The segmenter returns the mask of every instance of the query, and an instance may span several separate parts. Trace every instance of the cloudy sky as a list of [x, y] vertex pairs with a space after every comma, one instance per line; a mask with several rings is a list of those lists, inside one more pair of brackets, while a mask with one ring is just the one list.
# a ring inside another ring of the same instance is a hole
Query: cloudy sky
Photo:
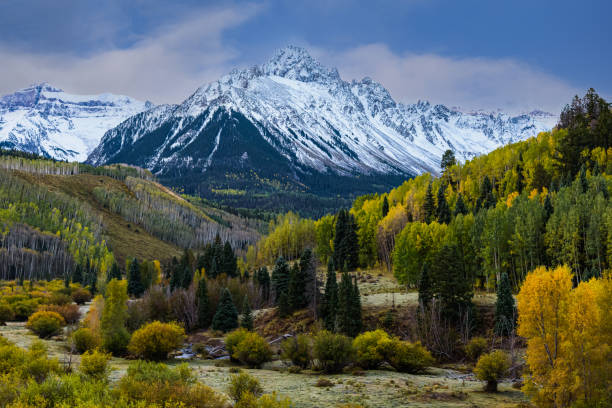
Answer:
[[480, 0], [383, 0], [357, 1], [345, 0], [273, 1], [130, 0], [0, 0], [0, 94], [9, 93], [35, 82], [46, 81], [71, 93], [119, 93], [158, 103], [178, 103], [200, 86], [215, 79], [233, 69], [263, 63], [278, 49], [290, 44], [304, 46], [324, 64], [337, 67], [345, 80], [369, 76], [385, 85], [397, 101], [412, 103], [420, 99], [468, 109], [502, 109], [512, 111], [539, 109], [556, 112], [572, 95], [593, 87], [606, 97], [612, 96], [612, 44], [612, 2], [601, 0], [572, 1], [526, 0], [503, 1]]

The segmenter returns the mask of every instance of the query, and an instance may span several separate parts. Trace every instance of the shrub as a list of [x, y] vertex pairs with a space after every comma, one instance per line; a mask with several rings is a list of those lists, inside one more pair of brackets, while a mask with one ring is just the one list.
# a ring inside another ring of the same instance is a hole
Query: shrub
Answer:
[[68, 295], [64, 293], [60, 292], [53, 292], [51, 296], [48, 301], [49, 304], [62, 306], [65, 305], [69, 304], [73, 302], [72, 298]]
[[72, 299], [76, 304], [81, 305], [88, 302], [92, 299], [92, 296], [90, 292], [86, 289], [82, 288], [77, 288], [71, 295]]
[[4, 302], [0, 302], [0, 325], [4, 325], [7, 321], [11, 321], [14, 320], [15, 316], [13, 310], [10, 305]]
[[82, 354], [87, 351], [91, 351], [100, 346], [100, 341], [99, 337], [95, 335], [93, 331], [89, 328], [80, 328], [73, 332], [71, 336], [72, 341], [78, 353]]
[[56, 312], [48, 311], [40, 311], [31, 315], [28, 319], [26, 327], [42, 338], [47, 338], [59, 333], [61, 329], [65, 324], [64, 318]]
[[172, 369], [162, 363], [148, 362], [140, 360], [129, 365], [126, 375], [120, 379], [118, 388], [120, 396], [128, 402], [140, 404], [144, 402], [158, 406], [189, 406], [205, 408], [227, 408], [227, 399], [207, 386], [196, 383], [192, 372], [186, 364], [182, 364]]
[[108, 363], [112, 355], [95, 350], [93, 352], [89, 351], [86, 352], [81, 356], [81, 360], [79, 368], [80, 372], [87, 376], [100, 380], [105, 379], [109, 372]]
[[233, 357], [239, 361], [252, 367], [258, 367], [263, 363], [271, 360], [272, 352], [270, 347], [267, 341], [256, 333], [250, 332], [245, 335], [243, 340], [239, 342], [235, 349]]
[[247, 391], [233, 408], [291, 408], [291, 402], [289, 398], [278, 399], [275, 394], [267, 394], [263, 395], [259, 398]]
[[22, 364], [20, 369], [22, 377], [27, 379], [31, 378], [38, 382], [42, 382], [46, 378], [53, 373], [58, 373], [61, 371], [59, 361], [56, 359], [52, 359], [48, 358], [46, 345], [41, 340], [35, 340], [30, 346], [27, 352], [23, 356]]
[[198, 342], [192, 345], [192, 351], [197, 354], [201, 356], [203, 358], [207, 358], [209, 355], [208, 351], [206, 347], [206, 343]]
[[24, 321], [28, 319], [37, 309], [39, 304], [39, 300], [35, 299], [25, 299], [17, 301], [13, 304], [13, 311], [15, 315], [15, 319], [18, 321]]
[[334, 373], [339, 372], [352, 361], [353, 353], [352, 343], [349, 337], [340, 334], [336, 334], [325, 331], [320, 331], [314, 338], [313, 343], [313, 353], [320, 369], [328, 373]]
[[482, 337], [473, 337], [468, 343], [465, 347], [465, 352], [467, 357], [472, 361], [477, 361], [478, 359], [487, 348], [488, 347], [488, 343], [486, 339]]
[[494, 352], [481, 356], [476, 365], [474, 372], [476, 374], [477, 378], [483, 381], [488, 381], [485, 387], [485, 391], [490, 392], [497, 392], [497, 385], [499, 380], [505, 376], [510, 366], [510, 362], [506, 353], [500, 350], [493, 351]]
[[334, 383], [331, 381], [325, 378], [319, 378], [317, 382], [315, 384], [316, 387], [330, 387], [334, 386]]
[[386, 361], [399, 372], [414, 373], [418, 373], [424, 371], [429, 365], [433, 364], [434, 360], [430, 353], [426, 348], [422, 346], [420, 342], [412, 343], [402, 341], [396, 338], [380, 342], [380, 347], [381, 352], [385, 357]]
[[132, 337], [128, 346], [128, 349], [131, 354], [149, 360], [159, 361], [167, 358], [170, 352], [177, 349], [183, 344], [185, 337], [184, 329], [175, 323], [162, 323], [157, 320], [142, 327], [133, 333]]
[[262, 394], [263, 390], [258, 380], [252, 376], [246, 373], [242, 373], [231, 376], [230, 381], [228, 388], [228, 394], [231, 398], [237, 402], [241, 400], [244, 394], [248, 392], [254, 396], [258, 396]]
[[372, 369], [376, 368], [384, 361], [385, 357], [382, 353], [380, 345], [381, 342], [389, 339], [389, 335], [383, 330], [376, 330], [374, 331], [366, 332], [359, 335], [353, 340], [353, 347], [355, 351], [355, 361], [360, 366], [367, 369]]
[[38, 311], [50, 311], [55, 312], [59, 314], [63, 317], [67, 324], [73, 324], [78, 322], [81, 316], [79, 308], [76, 304], [72, 304], [60, 305], [50, 304], [52, 305], [43, 305], [39, 306]]
[[312, 358], [311, 353], [311, 342], [308, 336], [300, 334], [292, 338], [290, 338], [282, 342], [281, 347], [282, 350], [281, 357], [286, 360], [290, 360], [294, 365], [303, 368], [307, 368], [309, 365]]
[[236, 351], [237, 346], [245, 337], [249, 332], [249, 331], [243, 328], [240, 328], [230, 333], [226, 336], [225, 341], [226, 349], [229, 354], [231, 359], [235, 361], [232, 356]]

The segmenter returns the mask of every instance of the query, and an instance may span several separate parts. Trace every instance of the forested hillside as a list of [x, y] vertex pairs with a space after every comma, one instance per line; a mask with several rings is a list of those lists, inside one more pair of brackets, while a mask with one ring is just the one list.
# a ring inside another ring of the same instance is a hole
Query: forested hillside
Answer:
[[0, 155], [0, 276], [4, 279], [44, 279], [71, 276], [77, 267], [85, 268], [88, 279], [104, 278], [113, 264], [124, 265], [127, 259], [158, 260], [166, 263], [189, 247], [203, 247], [205, 243], [212, 241], [217, 234], [238, 249], [255, 241], [259, 235], [259, 223], [200, 203], [196, 205], [155, 182], [150, 172], [135, 167], [119, 165], [100, 167], [51, 160], [24, 153], [2, 150]]
[[[405, 182], [388, 193], [363, 196], [354, 201], [348, 215], [348, 223], [353, 236], [356, 266], [367, 267], [380, 263], [393, 272], [401, 283], [416, 288], [423, 269], [438, 270], [440, 266], [450, 264], [478, 287], [493, 289], [503, 273], [507, 273], [514, 288], [518, 288], [528, 271], [540, 265], [569, 265], [574, 272], [577, 281], [599, 276], [612, 265], [612, 209], [610, 203], [610, 193], [612, 186], [612, 117], [609, 104], [591, 90], [581, 99], [577, 98], [563, 111], [557, 128], [527, 140], [506, 146], [462, 164], [456, 162], [451, 151], [446, 152], [442, 160], [443, 173], [440, 177], [424, 174]], [[269, 263], [280, 255], [291, 259], [305, 247], [314, 247], [322, 262], [326, 261], [341, 240], [337, 235], [340, 214], [328, 215], [315, 221], [305, 220], [293, 215], [282, 216], [270, 226], [271, 234], [249, 251], [249, 263]]]

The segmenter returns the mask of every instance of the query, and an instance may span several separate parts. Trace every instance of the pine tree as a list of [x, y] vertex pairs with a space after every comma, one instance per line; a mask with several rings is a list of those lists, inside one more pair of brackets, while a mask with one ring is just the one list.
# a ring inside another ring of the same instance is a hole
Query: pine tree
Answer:
[[439, 223], [448, 224], [451, 220], [451, 216], [450, 209], [446, 200], [445, 193], [445, 188], [443, 184], [441, 184], [438, 190], [437, 197], [437, 219]]
[[323, 303], [321, 312], [325, 328], [329, 331], [334, 331], [335, 327], [338, 303], [338, 288], [336, 274], [333, 261], [330, 257], [328, 264], [327, 279], [326, 278], [325, 292], [323, 298]]
[[280, 295], [278, 303], [278, 309], [280, 317], [286, 317], [290, 315], [291, 313], [291, 307], [289, 299], [289, 297], [286, 291], [285, 291], [280, 294]]
[[232, 299], [230, 291], [226, 288], [225, 288], [222, 293], [217, 309], [212, 322], [212, 328], [215, 330], [219, 330], [225, 332], [230, 331], [238, 327], [238, 313]]
[[432, 222], [435, 219], [436, 209], [432, 189], [432, 183], [430, 182], [427, 188], [425, 198], [423, 209], [424, 214], [425, 218], [425, 222], [428, 223]]
[[73, 273], [72, 282], [74, 283], [78, 283], [82, 284], [83, 282], [82, 268], [80, 264], [77, 264]]
[[515, 192], [516, 190], [519, 194], [523, 191], [524, 187], [524, 180], [523, 169], [521, 164], [522, 158], [522, 153], [520, 158], [515, 170], [517, 174], [517, 179], [515, 187]]
[[431, 279], [427, 262], [425, 262], [422, 267], [421, 272], [418, 288], [418, 297], [419, 305], [426, 309], [430, 305], [433, 298], [433, 285]]
[[198, 327], [203, 329], [208, 327], [209, 321], [210, 312], [209, 307], [209, 302], [206, 279], [203, 275], [198, 282], [197, 290], [196, 294], [197, 304], [197, 315]]
[[385, 218], [389, 211], [389, 205], [388, 200], [386, 194], [383, 199], [382, 208], [382, 217]]
[[117, 263], [118, 262], [113, 262], [107, 277], [107, 282], [111, 282], [109, 281], [113, 279], [121, 280], [122, 276], [121, 271]]
[[183, 266], [181, 264], [177, 263], [173, 264], [170, 279], [170, 287], [172, 291], [173, 291], [181, 287], [182, 287], [183, 279], [183, 275], [185, 270]]
[[185, 289], [188, 289], [193, 281], [193, 277], [194, 273], [189, 265], [185, 265], [181, 267], [183, 268], [182, 277], [181, 287]]
[[357, 281], [356, 276], [353, 280], [353, 286], [351, 302], [351, 315], [353, 318], [352, 320], [350, 336], [354, 337], [360, 333], [363, 328], [362, 315], [361, 303], [361, 299]]
[[468, 210], [466, 206], [461, 193], [459, 193], [457, 199], [455, 206], [454, 215], [456, 216], [460, 214], [464, 215], [468, 213]]
[[290, 270], [288, 264], [282, 256], [278, 258], [272, 273], [272, 282], [275, 295], [275, 301], [279, 303], [280, 297], [282, 294], [287, 292], [289, 284], [290, 274]]
[[473, 289], [471, 280], [467, 275], [464, 269], [460, 250], [456, 244], [446, 244], [435, 254], [432, 266], [432, 274], [435, 285], [435, 294], [441, 303], [443, 316], [452, 322], [458, 322], [462, 312], [466, 312], [472, 309], [472, 305]]
[[334, 264], [340, 267], [344, 264], [346, 253], [346, 233], [347, 215], [346, 211], [343, 209], [338, 212], [336, 219], [334, 235], [333, 249], [334, 247], [333, 258]]
[[237, 260], [231, 245], [227, 240], [224, 245], [222, 254], [221, 271], [223, 273], [230, 277], [235, 277], [238, 275], [237, 264]]
[[319, 283], [317, 279], [316, 267], [312, 251], [308, 248], [303, 251], [300, 258], [299, 266], [303, 282], [303, 302], [300, 307], [307, 307], [310, 305], [316, 309], [319, 295]]
[[359, 265], [359, 241], [357, 231], [358, 227], [354, 215], [349, 213], [347, 220], [347, 234], [346, 238], [347, 242], [346, 246], [347, 248], [347, 259], [350, 270], [356, 269]]
[[270, 300], [270, 276], [267, 267], [263, 266], [257, 270], [254, 276], [261, 289], [263, 298], [266, 302]]
[[338, 331], [349, 336], [351, 336], [353, 332], [353, 318], [352, 314], [354, 310], [353, 302], [354, 300], [353, 290], [354, 290], [351, 278], [347, 272], [343, 272], [338, 291], [338, 304], [336, 324]]
[[496, 206], [496, 200], [493, 194], [493, 187], [489, 178], [486, 174], [480, 187], [480, 194], [477, 200], [476, 204], [475, 211], [482, 209], [487, 209]]
[[447, 149], [443, 154], [441, 161], [441, 165], [442, 173], [445, 173], [447, 169], [456, 164], [456, 161], [455, 156], [453, 151], [449, 149]]
[[583, 194], [587, 192], [588, 190], [589, 184], [586, 175], [586, 168], [583, 164], [581, 168], [579, 173], [580, 187], [581, 189]]
[[501, 276], [497, 291], [497, 298], [495, 312], [495, 333], [501, 336], [507, 336], [513, 332], [515, 324], [515, 302], [512, 295], [510, 282], [507, 273], [503, 272]]
[[139, 264], [137, 259], [134, 257], [130, 263], [128, 274], [128, 285], [127, 289], [129, 294], [133, 296], [137, 297], [141, 296], [144, 292], [144, 286], [143, 288], [140, 272]]
[[550, 195], [551, 194], [547, 194], [545, 198], [544, 205], [543, 204], [544, 210], [544, 223], [548, 222], [549, 218], [553, 214], [554, 210], [554, 209], [551, 202]]
[[245, 296], [242, 308], [242, 316], [241, 320], [240, 327], [244, 328], [250, 331], [253, 330], [254, 325], [252, 312], [248, 299], [249, 298]]

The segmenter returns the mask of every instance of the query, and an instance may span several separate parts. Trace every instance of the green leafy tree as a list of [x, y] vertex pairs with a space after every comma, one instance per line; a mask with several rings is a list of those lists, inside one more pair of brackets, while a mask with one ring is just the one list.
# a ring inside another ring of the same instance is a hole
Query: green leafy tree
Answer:
[[212, 322], [212, 329], [227, 332], [237, 328], [238, 326], [238, 313], [232, 299], [230, 291], [226, 288], [224, 288]]
[[501, 336], [507, 336], [513, 332], [515, 324], [515, 302], [512, 295], [510, 282], [507, 274], [503, 272], [497, 290], [497, 296], [495, 312], [495, 333]]
[[124, 353], [129, 342], [130, 336], [126, 328], [126, 324], [128, 315], [128, 303], [127, 282], [124, 280], [120, 280], [112, 279], [106, 287], [104, 305], [100, 325], [103, 348], [115, 355], [119, 355]]
[[453, 151], [449, 149], [447, 149], [443, 154], [441, 161], [441, 167], [443, 174], [449, 168], [456, 164], [456, 159]]

